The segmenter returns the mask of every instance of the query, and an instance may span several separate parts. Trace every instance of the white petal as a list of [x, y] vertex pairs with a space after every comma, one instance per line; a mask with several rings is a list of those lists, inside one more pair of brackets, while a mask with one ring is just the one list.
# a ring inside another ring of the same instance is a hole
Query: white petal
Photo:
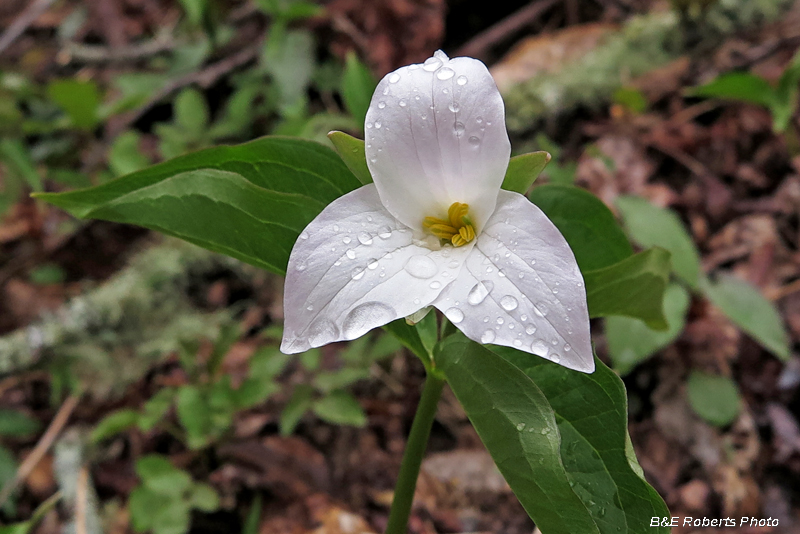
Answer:
[[444, 291], [434, 303], [465, 335], [478, 342], [509, 346], [544, 357], [572, 369], [587, 372], [594, 370], [586, 295], [583, 279], [572, 252], [563, 236], [542, 211], [520, 194], [501, 191], [498, 197], [497, 209], [480, 235], [457, 280]]
[[463, 57], [450, 60], [440, 51], [421, 65], [412, 65], [398, 69], [381, 80], [373, 96], [366, 118], [366, 153], [368, 165], [383, 203], [393, 215], [409, 227], [418, 229], [425, 216], [443, 217], [453, 201], [470, 204], [472, 218], [479, 230], [494, 210], [497, 192], [501, 185], [510, 156], [510, 143], [506, 132], [503, 101], [490, 74], [484, 64], [475, 59]]
[[337, 341], [355, 339], [368, 331], [398, 318], [407, 316], [432, 303], [446, 286], [457, 278], [471, 245], [458, 248], [449, 246], [433, 251], [415, 243], [410, 229], [395, 219], [381, 204], [375, 186], [371, 184], [344, 195], [326, 207], [301, 234], [290, 255], [284, 293], [284, 336], [280, 350], [286, 353], [295, 353]]

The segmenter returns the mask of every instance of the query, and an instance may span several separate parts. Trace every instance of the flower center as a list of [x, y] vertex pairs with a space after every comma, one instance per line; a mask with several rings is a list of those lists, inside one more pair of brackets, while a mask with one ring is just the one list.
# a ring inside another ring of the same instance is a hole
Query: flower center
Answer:
[[465, 245], [470, 242], [475, 238], [475, 230], [472, 222], [468, 215], [469, 209], [468, 204], [455, 202], [448, 209], [447, 219], [442, 219], [435, 217], [425, 217], [423, 221], [424, 228], [433, 235], [443, 240], [451, 242], [456, 248]]

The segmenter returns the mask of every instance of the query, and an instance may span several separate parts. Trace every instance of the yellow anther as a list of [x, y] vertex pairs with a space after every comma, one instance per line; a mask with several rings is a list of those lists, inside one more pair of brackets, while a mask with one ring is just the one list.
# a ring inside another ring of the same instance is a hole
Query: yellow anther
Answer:
[[471, 220], [468, 215], [469, 209], [468, 204], [456, 202], [451, 205], [448, 210], [448, 220], [441, 219], [436, 217], [426, 217], [423, 221], [423, 227], [427, 229], [432, 235], [442, 240], [451, 242], [454, 246], [459, 247], [471, 242], [475, 237], [475, 231]]

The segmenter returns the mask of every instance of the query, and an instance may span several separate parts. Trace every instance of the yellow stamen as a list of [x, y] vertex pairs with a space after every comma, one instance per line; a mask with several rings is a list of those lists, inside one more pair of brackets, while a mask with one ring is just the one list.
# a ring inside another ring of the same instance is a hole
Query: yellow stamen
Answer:
[[432, 235], [442, 240], [451, 242], [454, 246], [459, 247], [471, 242], [475, 237], [475, 232], [473, 224], [468, 215], [469, 209], [468, 204], [456, 202], [449, 207], [448, 211], [447, 220], [442, 219], [435, 217], [425, 217], [423, 221], [423, 227], [427, 229]]

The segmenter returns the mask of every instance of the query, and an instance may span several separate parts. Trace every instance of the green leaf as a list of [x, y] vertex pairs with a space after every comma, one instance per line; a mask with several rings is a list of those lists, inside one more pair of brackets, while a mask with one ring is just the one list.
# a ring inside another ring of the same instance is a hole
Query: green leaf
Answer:
[[648, 106], [648, 100], [640, 90], [633, 87], [619, 87], [614, 93], [612, 97], [613, 101], [617, 104], [623, 106], [633, 113], [638, 114], [644, 113]]
[[189, 531], [191, 517], [188, 502], [180, 499], [165, 501], [164, 505], [153, 512], [153, 530], [154, 534], [187, 534]]
[[40, 194], [39, 197], [82, 218], [97, 218], [146, 226], [280, 274], [284, 274], [290, 250], [302, 229], [330, 202], [359, 186], [358, 182], [333, 151], [317, 143], [292, 138], [266, 137], [244, 144], [230, 147], [220, 146], [180, 157], [93, 188], [58, 194]]
[[775, 100], [775, 93], [771, 85], [763, 77], [744, 72], [733, 72], [721, 75], [707, 84], [690, 89], [686, 92], [691, 96], [728, 99], [747, 102], [771, 108]]
[[174, 115], [175, 123], [182, 128], [185, 132], [195, 136], [204, 132], [209, 122], [209, 111], [205, 98], [201, 92], [193, 88], [186, 88], [177, 95], [174, 104]]
[[208, 7], [208, 0], [180, 0], [180, 3], [187, 15], [187, 17], [192, 25], [198, 26], [202, 23], [204, 15]]
[[167, 412], [171, 408], [174, 398], [175, 390], [171, 388], [164, 388], [156, 393], [144, 406], [142, 412], [138, 418], [138, 426], [142, 431], [147, 432], [153, 428], [163, 419]]
[[31, 283], [38, 285], [47, 285], [63, 283], [67, 276], [67, 275], [63, 268], [57, 264], [53, 263], [44, 263], [30, 270], [28, 278]]
[[127, 429], [136, 426], [139, 416], [136, 411], [128, 409], [124, 409], [112, 413], [102, 419], [96, 426], [92, 432], [90, 439], [94, 444], [108, 438], [114, 436]]
[[207, 484], [198, 484], [193, 485], [189, 495], [189, 503], [191, 507], [206, 512], [212, 512], [218, 509], [220, 505], [218, 495], [214, 488]]
[[272, 76], [280, 95], [280, 110], [284, 116], [300, 116], [304, 114], [307, 100], [306, 92], [313, 73], [316, 54], [314, 49], [315, 45], [313, 35], [309, 30], [287, 30], [281, 39], [273, 40], [271, 35], [270, 40], [266, 46], [262, 60]]
[[10, 409], [0, 409], [0, 436], [19, 438], [25, 438], [30, 437], [37, 433], [41, 428], [41, 424], [36, 420], [19, 411]]
[[284, 408], [281, 414], [279, 423], [281, 435], [286, 436], [292, 433], [302, 418], [305, 413], [310, 407], [312, 403], [312, 398], [313, 390], [308, 384], [301, 384], [295, 387], [290, 399]]
[[[210, 409], [209, 405], [202, 393], [196, 386], [190, 385], [186, 385], [179, 388], [176, 400], [176, 409], [180, 423], [185, 428], [190, 439], [193, 445], [200, 445], [204, 444], [205, 438], [208, 434], [211, 426]], [[192, 446], [193, 449], [198, 447]]]
[[148, 158], [141, 153], [139, 146], [141, 137], [140, 133], [130, 130], [119, 135], [114, 141], [109, 150], [108, 159], [109, 166], [116, 176], [120, 176], [132, 173], [147, 167], [150, 163]]
[[322, 372], [317, 374], [313, 380], [314, 385], [321, 391], [325, 393], [346, 387], [353, 383], [370, 377], [369, 369], [366, 367], [359, 368], [345, 367], [336, 371]]
[[698, 415], [712, 424], [722, 427], [729, 425], [737, 418], [741, 408], [741, 400], [737, 386], [731, 378], [717, 375], [713, 375], [693, 370], [687, 382], [687, 393], [690, 406]]
[[590, 317], [603, 317], [613, 315], [620, 315], [640, 319], [650, 327], [659, 330], [665, 330], [668, 326], [663, 313], [663, 295], [669, 280], [670, 253], [660, 248], [650, 248], [609, 267], [584, 273]]
[[346, 56], [344, 72], [342, 78], [341, 94], [348, 111], [361, 126], [362, 129], [372, 96], [377, 85], [377, 81], [367, 67], [362, 63], [354, 52], [349, 51]]
[[141, 533], [147, 531], [153, 526], [154, 512], [165, 506], [164, 496], [153, 492], [144, 486], [138, 486], [130, 492], [128, 507], [130, 512], [132, 525], [134, 530]]
[[383, 329], [391, 334], [405, 347], [422, 360], [426, 367], [430, 364], [431, 359], [431, 355], [420, 337], [419, 331], [413, 326], [408, 325], [404, 319], [398, 319], [383, 326]]
[[189, 489], [192, 484], [191, 477], [185, 472], [174, 467], [166, 457], [154, 454], [141, 457], [136, 463], [136, 473], [142, 480], [145, 487], [152, 492], [165, 496], [179, 496]]
[[788, 361], [790, 357], [790, 340], [780, 315], [772, 303], [763, 296], [759, 290], [743, 280], [730, 276], [722, 276], [715, 282], [703, 281], [701, 288], [710, 301], [715, 305], [735, 324], [754, 339], [766, 349], [783, 361]]
[[601, 200], [589, 192], [578, 187], [552, 184], [539, 186], [533, 189], [529, 196], [530, 200], [544, 212], [564, 236], [573, 252], [582, 272], [603, 268], [624, 260], [633, 253], [630, 243], [611, 212]]
[[365, 145], [364, 141], [339, 131], [333, 131], [328, 133], [328, 137], [333, 144], [337, 152], [348, 168], [361, 183], [363, 186], [374, 182], [367, 165], [365, 153]]
[[510, 159], [501, 188], [505, 190], [516, 192], [524, 195], [530, 188], [539, 175], [551, 159], [551, 155], [544, 151], [536, 152], [515, 156]]
[[75, 79], [63, 79], [51, 82], [47, 89], [48, 96], [60, 107], [66, 112], [74, 126], [81, 129], [93, 129], [99, 121], [98, 110], [100, 103], [100, 95], [96, 85], [93, 81], [82, 81]]
[[0, 487], [4, 487], [16, 477], [18, 467], [15, 455], [7, 448], [1, 445], [0, 446]]
[[657, 331], [650, 328], [642, 321], [628, 317], [616, 316], [607, 317], [605, 321], [605, 331], [609, 354], [615, 369], [619, 374], [624, 375], [630, 372], [634, 367], [674, 341], [680, 335], [685, 325], [685, 316], [688, 310], [690, 299], [689, 293], [680, 285], [672, 282], [665, 290], [663, 303], [665, 316], [668, 326], [667, 331]]
[[257, 493], [254, 498], [249, 510], [247, 517], [243, 526], [241, 534], [259, 534], [259, 527], [262, 514], [262, 498], [260, 493]]
[[356, 399], [349, 392], [342, 390], [336, 390], [317, 400], [311, 406], [312, 411], [320, 418], [329, 423], [340, 425], [349, 425], [359, 427], [366, 425], [367, 419], [365, 413]]
[[10, 172], [15, 174], [19, 179], [23, 180], [35, 191], [40, 191], [43, 189], [42, 180], [31, 157], [30, 152], [20, 139], [2, 139], [0, 142], [0, 161], [6, 164]]
[[698, 286], [698, 278], [701, 272], [699, 255], [691, 237], [687, 232], [678, 216], [671, 210], [657, 207], [649, 203], [646, 199], [630, 196], [622, 196], [617, 199], [616, 204], [623, 217], [625, 225], [633, 241], [643, 247], [661, 247], [669, 251], [672, 255], [672, 267], [674, 272], [693, 288]]
[[773, 120], [773, 129], [777, 132], [785, 132], [787, 129], [798, 105], [798, 86], [800, 83], [800, 51], [795, 53], [792, 61], [782, 75], [775, 92], [775, 103], [772, 108]]
[[670, 530], [666, 527], [649, 527], [651, 517], [666, 517], [670, 515], [664, 501], [644, 479], [632, 448], [627, 430], [627, 401], [624, 385], [617, 375], [596, 358], [596, 371], [591, 374], [575, 372], [553, 363], [510, 348], [491, 346], [492, 350], [520, 369], [536, 383], [554, 411], [561, 439], [560, 456], [574, 490], [589, 511], [601, 533], [608, 534], [652, 532], [666, 534]]
[[[498, 347], [486, 348], [457, 334], [442, 342], [436, 355], [436, 361], [485, 445], [522, 504], [542, 532], [548, 534], [612, 534], [642, 532], [652, 516], [668, 516], [667, 508], [652, 488], [634, 472], [626, 452], [626, 413], [624, 389], [620, 380], [597, 360], [597, 370], [591, 375], [575, 372], [526, 353]], [[656, 528], [647, 531], [665, 533], [669, 530]]]

